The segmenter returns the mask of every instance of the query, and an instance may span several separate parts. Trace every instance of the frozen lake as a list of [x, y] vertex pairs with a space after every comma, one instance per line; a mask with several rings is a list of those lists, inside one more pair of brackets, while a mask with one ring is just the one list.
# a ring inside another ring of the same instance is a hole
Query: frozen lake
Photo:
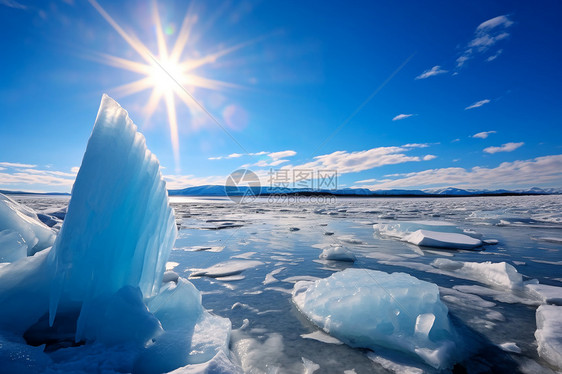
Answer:
[[[236, 204], [225, 198], [171, 197], [180, 234], [168, 262], [168, 268], [191, 280], [202, 293], [204, 307], [232, 321], [233, 329], [231, 348], [246, 373], [277, 372], [302, 373], [309, 360], [321, 367], [315, 373], [348, 373], [433, 372], [432, 368], [411, 357], [382, 348], [374, 352], [350, 347], [323, 333], [296, 309], [290, 298], [295, 281], [325, 278], [348, 267], [406, 273], [439, 286], [442, 300], [449, 309], [455, 327], [466, 337], [465, 342], [472, 352], [463, 365], [471, 372], [491, 370], [530, 372], [548, 372], [549, 365], [537, 354], [535, 311], [539, 303], [528, 295], [500, 287], [495, 287], [459, 272], [445, 270], [432, 265], [434, 260], [442, 258], [463, 262], [506, 262], [514, 266], [526, 282], [535, 278], [543, 285], [562, 286], [562, 195], [548, 196], [441, 198], [323, 198], [297, 197], [290, 200], [261, 198], [251, 203]], [[479, 250], [445, 250], [418, 246], [378, 234], [373, 229], [373, 224], [415, 220], [445, 221], [480, 234], [483, 240], [497, 240], [497, 244], [486, 244]], [[68, 197], [37, 196], [14, 196], [15, 200], [41, 212], [51, 212], [67, 205]], [[318, 259], [323, 247], [341, 245], [357, 257], [355, 262], [329, 261]], [[515, 342], [521, 353], [508, 352], [498, 345]]]

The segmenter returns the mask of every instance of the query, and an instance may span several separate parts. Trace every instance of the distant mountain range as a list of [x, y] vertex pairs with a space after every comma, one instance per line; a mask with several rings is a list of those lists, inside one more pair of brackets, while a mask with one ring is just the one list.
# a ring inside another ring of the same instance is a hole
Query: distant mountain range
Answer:
[[272, 188], [268, 187], [254, 188], [246, 186], [235, 187], [218, 185], [205, 185], [167, 191], [170, 196], [241, 196], [251, 194], [266, 196], [277, 194], [304, 195], [328, 195], [354, 197], [438, 197], [481, 196], [504, 196], [527, 195], [539, 195], [562, 194], [562, 188], [542, 188], [534, 187], [529, 189], [507, 190], [504, 189], [494, 190], [461, 189], [452, 187], [427, 189], [421, 190], [404, 190], [400, 189], [382, 190], [373, 190], [358, 188], [348, 188], [331, 190], [327, 190], [288, 188]]
[[[302, 188], [272, 188], [268, 187], [254, 188], [243, 186], [237, 187], [218, 185], [203, 185], [178, 189], [168, 190], [169, 196], [242, 196], [250, 194], [264, 196], [268, 196], [276, 194], [318, 196], [327, 195], [331, 196], [352, 197], [450, 197], [483, 196], [506, 196], [529, 195], [543, 195], [562, 194], [562, 188], [541, 188], [535, 187], [528, 189], [507, 190], [503, 189], [493, 190], [461, 189], [452, 187], [417, 190], [389, 189], [391, 190], [372, 190], [361, 188], [349, 188], [329, 190], [322, 190]], [[69, 193], [60, 193], [56, 192], [42, 193], [20, 191], [0, 190], [0, 193], [14, 195], [44, 195], [69, 196]]]

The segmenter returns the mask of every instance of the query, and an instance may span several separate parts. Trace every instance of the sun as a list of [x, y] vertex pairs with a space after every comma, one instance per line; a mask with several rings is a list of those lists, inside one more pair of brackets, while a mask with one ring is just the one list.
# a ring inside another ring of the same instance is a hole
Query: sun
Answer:
[[183, 21], [174, 45], [169, 51], [156, 2], [152, 1], [152, 16], [156, 32], [158, 51], [155, 55], [133, 35], [124, 31], [117, 23], [101, 6], [96, 0], [88, 0], [98, 12], [138, 54], [143, 61], [139, 62], [105, 54], [100, 54], [100, 62], [137, 73], [143, 77], [138, 80], [117, 87], [113, 90], [120, 96], [126, 96], [151, 89], [151, 94], [145, 106], [145, 122], [148, 122], [160, 103], [164, 102], [168, 118], [170, 133], [170, 138], [174, 157], [176, 172], [180, 172], [180, 150], [176, 109], [176, 99], [182, 101], [190, 111], [203, 110], [217, 124], [225, 131], [224, 127], [199, 103], [185, 87], [200, 87], [215, 90], [226, 88], [239, 88], [240, 86], [226, 82], [209, 79], [196, 74], [195, 70], [213, 62], [222, 57], [257, 41], [261, 38], [235, 45], [205, 56], [194, 59], [182, 59], [183, 52], [188, 44], [192, 28], [195, 23], [196, 17], [188, 11]]

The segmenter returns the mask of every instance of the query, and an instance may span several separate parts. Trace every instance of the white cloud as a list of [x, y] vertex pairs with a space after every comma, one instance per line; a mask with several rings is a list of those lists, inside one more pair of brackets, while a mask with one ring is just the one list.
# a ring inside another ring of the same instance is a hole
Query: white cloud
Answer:
[[513, 23], [507, 16], [503, 15], [502, 16], [498, 16], [482, 23], [477, 27], [477, 31], [490, 30], [502, 25], [507, 28], [508, 27], [510, 27]]
[[291, 157], [297, 154], [295, 151], [291, 150], [285, 150], [287, 151], [283, 151], [270, 153], [267, 155], [272, 158], [275, 162], [276, 161], [282, 158]]
[[283, 159], [279, 159], [275, 161], [274, 161], [269, 164], [269, 166], [277, 166], [284, 163], [289, 162], [289, 160]]
[[76, 166], [71, 168], [71, 173], [77, 174], [80, 168], [81, 167]]
[[[507, 15], [502, 15], [488, 20], [480, 24], [476, 29], [472, 40], [467, 45], [462, 55], [457, 58], [457, 68], [461, 68], [466, 62], [477, 54], [486, 52], [500, 41], [508, 38], [510, 34], [506, 30], [514, 24]], [[491, 61], [498, 57], [503, 52], [500, 50], [486, 60]]]
[[216, 160], [227, 159], [238, 158], [244, 156], [244, 154], [234, 153], [231, 154], [227, 156], [223, 156], [211, 157], [207, 158], [210, 160]]
[[227, 176], [219, 176], [197, 177], [193, 175], [165, 175], [163, 176], [166, 181], [166, 187], [169, 189], [182, 189], [188, 187], [194, 186], [211, 185], [222, 185], [226, 183]]
[[436, 158], [437, 158], [437, 156], [429, 154], [427, 156], [426, 154], [423, 158], [424, 161], [427, 161], [432, 160]]
[[8, 173], [4, 172], [0, 173], [0, 179], [2, 186], [17, 185], [32, 185], [55, 186], [61, 186], [70, 187], [74, 182], [75, 174], [56, 171], [39, 170], [28, 168], [15, 171], [16, 172]]
[[[475, 167], [468, 169], [453, 167], [427, 170], [419, 172], [388, 176], [379, 183], [371, 185], [362, 185], [357, 187], [375, 189], [404, 188], [412, 187], [423, 188], [435, 186], [455, 186], [461, 188], [490, 188], [497, 187], [506, 188], [527, 187], [555, 183], [559, 185], [562, 181], [562, 155], [551, 155], [528, 160], [505, 162], [494, 168]], [[400, 177], [394, 180], [389, 177]]]
[[417, 156], [408, 156], [405, 154], [409, 149], [402, 147], [379, 147], [367, 150], [352, 152], [342, 151], [338, 151], [328, 154], [314, 157], [314, 161], [310, 162], [294, 167], [294, 169], [312, 169], [337, 170], [338, 174], [358, 172], [386, 165], [398, 164], [408, 162], [417, 162], [422, 160]]
[[489, 57], [485, 60], [489, 62], [494, 60], [500, 56], [503, 52], [503, 49], [498, 50], [494, 55], [489, 56]]
[[524, 145], [524, 142], [515, 143], [511, 142], [501, 145], [503, 146], [497, 147], [493, 146], [485, 148], [483, 151], [487, 153], [492, 154], [500, 152], [511, 152]]
[[366, 183], [372, 183], [377, 181], [377, 179], [368, 179], [364, 180], [360, 180], [353, 183], [355, 184]]
[[466, 107], [465, 110], [467, 110], [477, 108], [489, 103], [490, 103], [490, 101], [489, 99], [485, 99], [476, 102]]
[[492, 130], [492, 131], [479, 132], [471, 136], [474, 138], [486, 139], [490, 134], [494, 134], [497, 132]]
[[410, 143], [403, 145], [400, 147], [407, 148], [426, 148], [430, 146], [430, 144], [428, 143]]
[[0, 162], [0, 166], [6, 167], [9, 168], [34, 168], [38, 166], [36, 165], [19, 163], [5, 162]]
[[421, 74], [416, 77], [415, 79], [419, 80], [420, 79], [425, 79], [430, 77], [433, 76], [449, 72], [446, 70], [440, 68], [442, 67], [438, 65], [433, 67], [432, 68], [425, 71]]
[[415, 114], [398, 114], [400, 115], [396, 115], [392, 120], [392, 121], [396, 121], [408, 118], [413, 116]]
[[[212, 160], [217, 160], [228, 159], [239, 158], [243, 156], [259, 156], [269, 154], [278, 155], [276, 154], [281, 154], [284, 152], [293, 152], [295, 151], [290, 151], [276, 152], [272, 153], [265, 151], [259, 151], [261, 152], [247, 153], [248, 154], [233, 153], [227, 156], [220, 156], [210, 157], [207, 159]], [[291, 156], [297, 153], [295, 152], [294, 154], [288, 155]], [[287, 156], [281, 156], [284, 157], [289, 157]]]
[[461, 141], [460, 140], [460, 138], [455, 138], [457, 139], [454, 139], [450, 142], [453, 143]]

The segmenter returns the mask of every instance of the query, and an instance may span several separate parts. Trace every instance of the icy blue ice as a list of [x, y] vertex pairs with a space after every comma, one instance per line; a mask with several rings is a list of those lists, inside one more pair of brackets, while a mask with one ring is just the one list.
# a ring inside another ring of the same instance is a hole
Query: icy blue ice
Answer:
[[58, 304], [81, 302], [82, 306], [77, 331], [77, 340], [90, 336], [85, 330], [89, 323], [97, 318], [96, 305], [125, 286], [139, 287], [144, 297], [150, 297], [157, 293], [161, 284], [166, 262], [176, 237], [176, 230], [174, 214], [168, 203], [165, 183], [161, 176], [157, 159], [146, 147], [144, 136], [140, 134], [126, 112], [109, 96], [104, 94], [98, 114], [73, 190], [65, 220], [51, 253], [55, 268], [55, 277], [52, 288], [50, 308], [50, 322], [54, 321]]
[[435, 284], [423, 281], [404, 273], [387, 273], [379, 271], [362, 269], [346, 269], [327, 278], [312, 282], [302, 281], [296, 283], [293, 290], [293, 300], [301, 312], [313, 322], [331, 335], [351, 346], [367, 348], [377, 351], [381, 348], [388, 348], [402, 351], [420, 358], [428, 364], [436, 368], [446, 368], [457, 360], [460, 348], [456, 333], [449, 321], [447, 307], [441, 302], [438, 288]]
[[18, 203], [6, 196], [0, 193], [0, 262], [12, 262], [42, 250], [52, 245], [55, 239], [55, 233], [38, 219], [37, 214], [31, 209]]
[[[162, 283], [166, 263], [177, 234], [174, 213], [169, 204], [166, 189], [157, 159], [146, 147], [144, 138], [122, 108], [113, 99], [104, 95], [73, 190], [65, 220], [53, 247], [0, 268], [0, 361], [4, 364], [3, 369], [12, 372], [87, 371], [155, 373], [168, 372], [184, 366], [184, 370], [226, 372], [237, 370], [229, 361], [230, 320], [209, 314], [202, 306], [200, 293], [190, 282], [181, 277]], [[54, 352], [50, 355], [26, 345], [22, 335], [33, 345], [48, 344]], [[17, 208], [10, 208], [28, 223], [25, 227], [33, 217]], [[73, 347], [73, 342], [86, 345]]]

